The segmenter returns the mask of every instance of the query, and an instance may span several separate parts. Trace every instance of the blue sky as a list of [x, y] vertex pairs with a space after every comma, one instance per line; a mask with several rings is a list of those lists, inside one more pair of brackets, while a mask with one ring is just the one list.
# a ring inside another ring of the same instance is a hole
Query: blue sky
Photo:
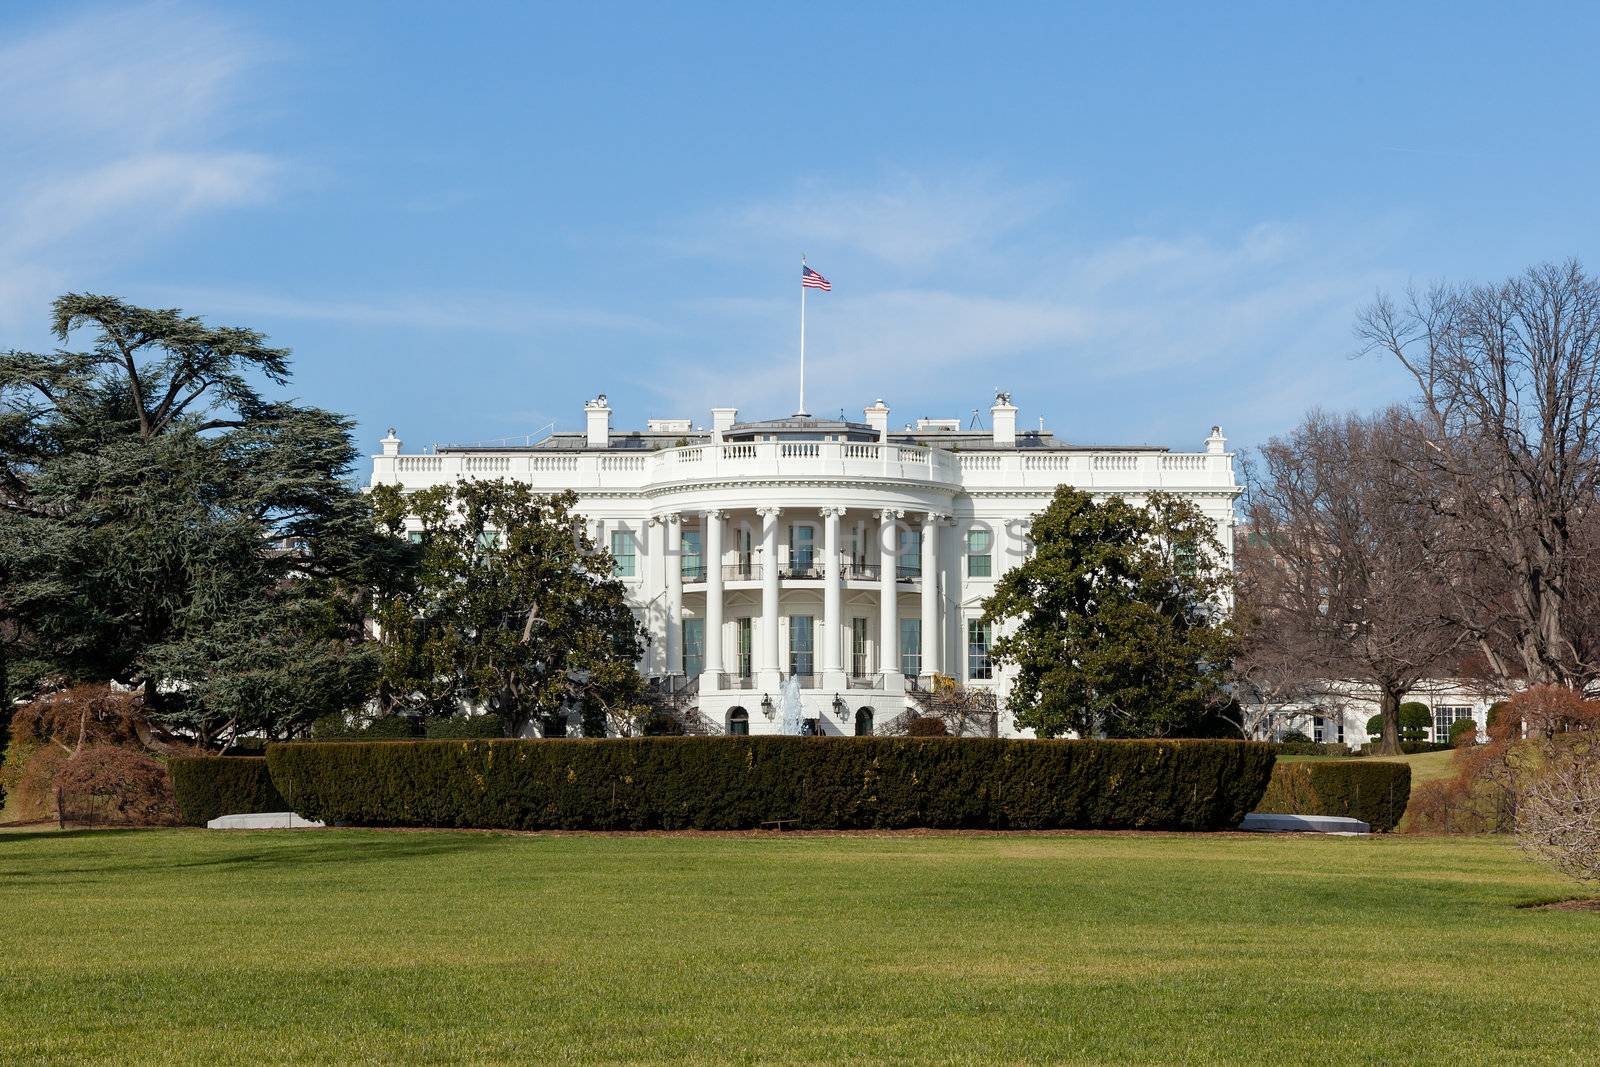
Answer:
[[1013, 391], [1025, 425], [1045, 424], [1073, 442], [1198, 445], [1215, 421], [1242, 447], [1291, 426], [1308, 406], [1371, 407], [1406, 394], [1394, 366], [1353, 358], [1352, 317], [1376, 291], [1436, 280], [1495, 279], [1540, 259], [1590, 256], [1597, 237], [1596, 7], [1433, 5], [424, 5], [332, 4], [5, 5], [0, 19], [0, 347], [47, 347], [46, 306], [62, 290], [100, 291], [262, 329], [295, 351], [296, 395], [356, 417], [364, 450], [392, 423], [414, 447], [580, 427], [582, 400], [604, 390], [624, 426], [736, 404], [747, 418], [794, 410], [800, 253], [836, 284], [810, 301], [808, 398], [813, 413], [852, 413], [881, 395], [901, 420], [986, 412], [996, 386]]

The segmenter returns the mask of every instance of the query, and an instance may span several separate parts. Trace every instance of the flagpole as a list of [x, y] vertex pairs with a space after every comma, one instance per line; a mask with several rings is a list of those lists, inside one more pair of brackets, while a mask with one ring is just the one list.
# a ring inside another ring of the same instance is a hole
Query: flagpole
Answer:
[[806, 416], [805, 393], [805, 324], [806, 302], [806, 288], [804, 274], [806, 263], [805, 256], [802, 255], [801, 311], [800, 324], [800, 382], [798, 415]]

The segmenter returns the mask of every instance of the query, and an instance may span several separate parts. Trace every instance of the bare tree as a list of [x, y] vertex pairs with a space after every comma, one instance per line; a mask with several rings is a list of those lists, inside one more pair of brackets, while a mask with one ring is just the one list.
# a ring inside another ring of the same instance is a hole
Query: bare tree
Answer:
[[1600, 533], [1595, 505], [1600, 459], [1600, 283], [1573, 262], [1540, 265], [1498, 284], [1410, 291], [1399, 304], [1383, 295], [1361, 315], [1356, 332], [1369, 350], [1393, 355], [1416, 380], [1426, 447], [1417, 457], [1417, 474], [1434, 484], [1431, 505], [1447, 521], [1451, 609], [1505, 683], [1517, 678], [1578, 688], [1600, 677], [1600, 617], [1595, 598], [1600, 576]]
[[1409, 474], [1421, 441], [1407, 412], [1396, 407], [1369, 418], [1312, 413], [1289, 435], [1273, 439], [1260, 450], [1260, 463], [1249, 467], [1248, 518], [1260, 552], [1246, 555], [1239, 613], [1252, 632], [1240, 664], [1245, 678], [1279, 677], [1284, 684], [1302, 681], [1307, 692], [1342, 697], [1358, 687], [1376, 689], [1384, 722], [1381, 750], [1398, 752], [1398, 707], [1405, 693], [1445, 663], [1463, 639], [1443, 608], [1446, 581], [1435, 565], [1442, 523], [1419, 498], [1419, 486]]

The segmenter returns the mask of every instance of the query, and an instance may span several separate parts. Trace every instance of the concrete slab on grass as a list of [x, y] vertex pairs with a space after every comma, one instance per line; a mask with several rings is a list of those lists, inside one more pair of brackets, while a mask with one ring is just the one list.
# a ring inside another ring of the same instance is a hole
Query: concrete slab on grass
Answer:
[[217, 817], [207, 823], [208, 829], [291, 829], [322, 828], [324, 824], [317, 821], [307, 820], [292, 812], [274, 812], [270, 813], [236, 814]]
[[1320, 833], [1329, 834], [1367, 834], [1371, 832], [1370, 825], [1354, 818], [1329, 816], [1253, 813], [1244, 816], [1240, 829], [1248, 831]]

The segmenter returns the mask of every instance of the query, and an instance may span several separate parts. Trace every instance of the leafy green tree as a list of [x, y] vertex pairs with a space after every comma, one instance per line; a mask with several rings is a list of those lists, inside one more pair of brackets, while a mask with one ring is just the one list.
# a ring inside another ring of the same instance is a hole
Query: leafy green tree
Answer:
[[376, 657], [361, 635], [362, 597], [386, 547], [373, 531], [369, 507], [349, 479], [355, 455], [346, 418], [263, 394], [288, 383], [288, 353], [249, 328], [211, 326], [175, 310], [139, 308], [109, 297], [69, 293], [54, 302], [53, 330], [64, 346], [84, 332], [92, 339], [86, 351], [0, 353], [0, 494], [0, 602], [18, 636], [16, 653], [70, 681], [107, 681], [141, 687], [153, 721], [211, 743], [254, 731], [277, 737], [294, 735], [319, 714], [367, 700], [376, 675]]
[[[518, 482], [464, 481], [407, 494], [392, 486], [377, 487], [372, 495], [379, 524], [397, 542], [417, 537], [415, 582], [392, 590], [376, 607], [381, 631], [383, 697], [392, 709], [427, 715], [451, 715], [463, 706], [481, 708], [499, 717], [508, 733], [518, 737], [533, 723], [546, 733], [583, 724], [590, 733], [603, 721], [634, 722], [650, 712], [645, 686], [634, 665], [643, 651], [643, 632], [626, 601], [624, 586], [611, 575], [612, 560], [589, 540], [572, 508], [577, 498], [570, 493], [544, 497]], [[408, 515], [418, 529], [407, 530]]]
[[1032, 524], [1033, 556], [1002, 577], [984, 607], [984, 618], [996, 627], [991, 656], [994, 664], [1016, 671], [1008, 705], [1017, 723], [1047, 737], [1074, 731], [1082, 736], [1140, 737], [1173, 735], [1199, 727], [1226, 700], [1225, 671], [1234, 646], [1234, 633], [1224, 610], [1230, 580], [1212, 522], [1191, 504], [1167, 494], [1152, 494], [1143, 508], [1116, 497], [1098, 503], [1088, 494], [1063, 486]]

